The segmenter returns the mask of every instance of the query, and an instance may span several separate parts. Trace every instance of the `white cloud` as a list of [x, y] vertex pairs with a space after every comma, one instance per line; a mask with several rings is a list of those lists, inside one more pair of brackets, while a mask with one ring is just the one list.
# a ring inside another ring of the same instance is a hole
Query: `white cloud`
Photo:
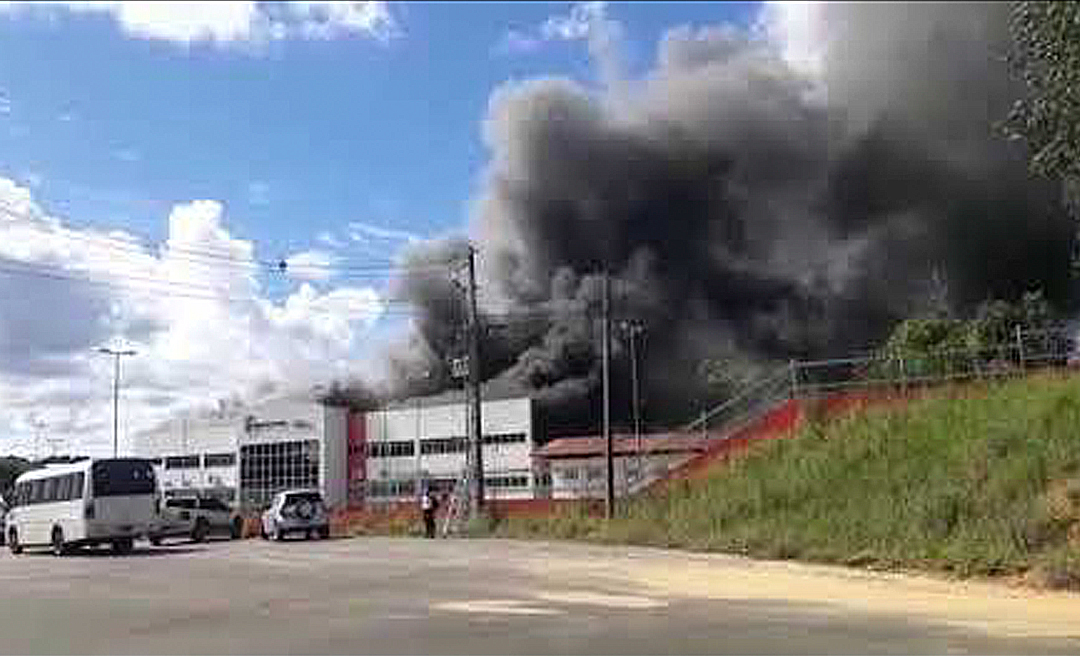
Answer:
[[780, 45], [781, 53], [785, 60], [800, 72], [812, 75], [820, 75], [824, 68], [824, 59], [829, 43], [828, 38], [829, 32], [821, 3], [809, 2], [771, 1], [763, 5], [755, 29], [775, 43]]
[[551, 40], [565, 40], [569, 41], [586, 39], [599, 23], [603, 22], [606, 18], [607, 2], [581, 2], [572, 7], [570, 15], [564, 16], [551, 16], [541, 25], [540, 32], [543, 38]]
[[327, 230], [317, 233], [316, 240], [321, 244], [328, 247], [337, 249], [343, 247], [344, 243]]
[[10, 99], [7, 94], [3, 89], [0, 89], [0, 116], [4, 116], [10, 114], [12, 108]]
[[[31, 413], [36, 413], [47, 423], [49, 435], [68, 441], [73, 449], [92, 454], [108, 453], [111, 447], [110, 381], [112, 364], [93, 350], [104, 343], [123, 342], [139, 352], [124, 361], [124, 432], [121, 439], [185, 407], [237, 395], [249, 399], [271, 386], [298, 388], [343, 375], [360, 359], [365, 335], [384, 312], [378, 290], [341, 285], [320, 291], [306, 284], [282, 297], [271, 297], [263, 281], [273, 275], [258, 264], [253, 243], [233, 236], [225, 226], [223, 204], [205, 199], [175, 206], [168, 217], [168, 240], [154, 248], [125, 233], [73, 229], [41, 210], [28, 189], [0, 176], [0, 297], [7, 298], [0, 322], [0, 423], [14, 432], [0, 436], [0, 453], [33, 444], [27, 428]], [[300, 261], [326, 261], [306, 255]]]
[[317, 250], [309, 250], [289, 256], [286, 260], [286, 272], [291, 277], [304, 280], [321, 281], [330, 279], [334, 274], [333, 267], [338, 263], [338, 258], [332, 254]]
[[286, 2], [282, 3], [219, 1], [186, 2], [116, 1], [89, 1], [40, 4], [0, 3], [0, 12], [31, 11], [55, 12], [60, 7], [74, 13], [99, 13], [109, 15], [125, 33], [132, 37], [166, 41], [186, 45], [198, 42], [210, 42], [219, 44], [242, 43], [260, 43], [289, 38], [312, 39], [327, 39], [352, 36], [362, 36], [385, 42], [401, 34], [401, 29], [385, 2]]
[[348, 224], [351, 240], [358, 242], [364, 242], [369, 241], [373, 238], [388, 241], [401, 241], [411, 243], [418, 242], [422, 239], [417, 235], [407, 231], [387, 228], [363, 222], [354, 221]]
[[608, 3], [601, 1], [589, 1], [573, 4], [569, 14], [550, 16], [536, 29], [535, 35], [515, 29], [509, 31], [498, 45], [496, 51], [508, 54], [533, 52], [543, 43], [557, 41], [585, 41], [604, 81], [609, 84], [616, 84], [622, 79], [620, 46], [623, 32], [622, 25], [607, 15]]

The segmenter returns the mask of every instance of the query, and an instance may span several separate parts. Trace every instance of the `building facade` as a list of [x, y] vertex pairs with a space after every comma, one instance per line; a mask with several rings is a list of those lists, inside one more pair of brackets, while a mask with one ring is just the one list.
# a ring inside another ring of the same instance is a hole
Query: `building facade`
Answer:
[[[425, 486], [437, 493], [450, 492], [467, 466], [469, 407], [460, 394], [451, 393], [435, 397], [413, 399], [363, 414], [363, 419], [353, 422], [350, 434], [350, 453], [367, 455], [360, 470], [354, 463], [350, 473], [351, 502], [355, 505], [414, 500]], [[547, 497], [550, 485], [546, 473], [534, 460], [537, 436], [534, 431], [534, 405], [529, 397], [483, 401], [481, 414], [483, 439], [482, 456], [485, 475], [485, 497], [495, 499], [526, 499]], [[357, 463], [361, 458], [357, 455], [351, 462]]]
[[[664, 476], [671, 470], [704, 451], [705, 441], [699, 437], [677, 434], [650, 434], [638, 440], [629, 436], [613, 437], [613, 470], [616, 496], [623, 497], [635, 492]], [[551, 497], [557, 499], [603, 499], [606, 495], [606, 462], [605, 441], [599, 437], [569, 437], [552, 440], [536, 451], [536, 458], [546, 466], [551, 482]]]
[[347, 452], [348, 411], [342, 408], [326, 406], [311, 399], [294, 397], [271, 400], [225, 416], [174, 419], [157, 428], [135, 435], [134, 455], [157, 460], [162, 488], [166, 496], [213, 495], [245, 509], [262, 508], [279, 490], [295, 488], [318, 488], [331, 507], [342, 506], [347, 500], [348, 469]]

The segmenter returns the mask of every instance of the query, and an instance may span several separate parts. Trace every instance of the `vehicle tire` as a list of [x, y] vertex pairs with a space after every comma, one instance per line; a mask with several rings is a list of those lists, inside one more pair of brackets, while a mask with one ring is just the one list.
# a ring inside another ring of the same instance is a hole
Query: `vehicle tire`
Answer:
[[311, 529], [306, 529], [304, 533], [305, 533], [305, 538], [306, 540], [310, 540], [312, 539], [312, 535], [313, 533]]
[[19, 541], [17, 530], [13, 527], [9, 529], [7, 537], [7, 545], [11, 553], [15, 555], [22, 553], [22, 547]]
[[191, 535], [192, 542], [200, 543], [205, 541], [209, 532], [209, 525], [205, 518], [199, 518], [196, 522]]
[[329, 539], [330, 535], [330, 531], [329, 526], [325, 526], [327, 527], [322, 527], [318, 529], [318, 534], [319, 538], [324, 540]]
[[275, 524], [272, 531], [272, 536], [273, 540], [278, 542], [283, 541], [285, 537], [285, 533]]
[[162, 542], [162, 536], [152, 536], [148, 538], [151, 545], [156, 547], [161, 546]]
[[244, 523], [242, 517], [235, 517], [230, 528], [230, 537], [235, 540], [243, 538], [243, 533]]
[[59, 557], [64, 556], [67, 552], [67, 548], [64, 541], [64, 536], [62, 528], [58, 526], [54, 526], [51, 533], [51, 551], [54, 556]]
[[123, 538], [112, 541], [112, 549], [115, 554], [119, 555], [128, 554], [132, 552], [134, 544], [133, 538]]

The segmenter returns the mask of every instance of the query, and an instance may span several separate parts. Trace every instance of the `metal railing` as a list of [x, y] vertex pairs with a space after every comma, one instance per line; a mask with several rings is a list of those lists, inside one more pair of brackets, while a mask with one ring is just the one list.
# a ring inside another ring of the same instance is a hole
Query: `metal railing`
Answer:
[[730, 438], [787, 399], [820, 397], [854, 389], [888, 389], [900, 391], [952, 382], [997, 379], [1021, 376], [1033, 371], [1064, 368], [1080, 357], [1069, 327], [1060, 326], [1041, 330], [1015, 330], [1012, 339], [991, 344], [913, 353], [890, 353], [884, 350], [849, 357], [818, 360], [792, 360], [788, 364], [761, 377], [685, 426], [685, 432], [699, 431], [706, 437], [724, 439]]

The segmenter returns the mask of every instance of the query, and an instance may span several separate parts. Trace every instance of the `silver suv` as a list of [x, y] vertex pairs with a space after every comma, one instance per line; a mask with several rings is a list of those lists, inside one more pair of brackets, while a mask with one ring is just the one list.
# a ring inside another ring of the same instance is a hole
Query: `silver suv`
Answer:
[[282, 540], [288, 534], [303, 533], [308, 540], [314, 535], [324, 539], [329, 537], [329, 518], [321, 495], [318, 490], [291, 490], [277, 493], [270, 506], [263, 514], [261, 520], [261, 534], [264, 539]]
[[235, 539], [241, 537], [243, 526], [243, 519], [220, 499], [213, 497], [182, 497], [169, 499], [165, 501], [159, 520], [149, 536], [150, 544], [159, 545], [164, 538], [177, 537], [186, 537], [195, 542], [205, 541], [210, 534], [223, 534]]

